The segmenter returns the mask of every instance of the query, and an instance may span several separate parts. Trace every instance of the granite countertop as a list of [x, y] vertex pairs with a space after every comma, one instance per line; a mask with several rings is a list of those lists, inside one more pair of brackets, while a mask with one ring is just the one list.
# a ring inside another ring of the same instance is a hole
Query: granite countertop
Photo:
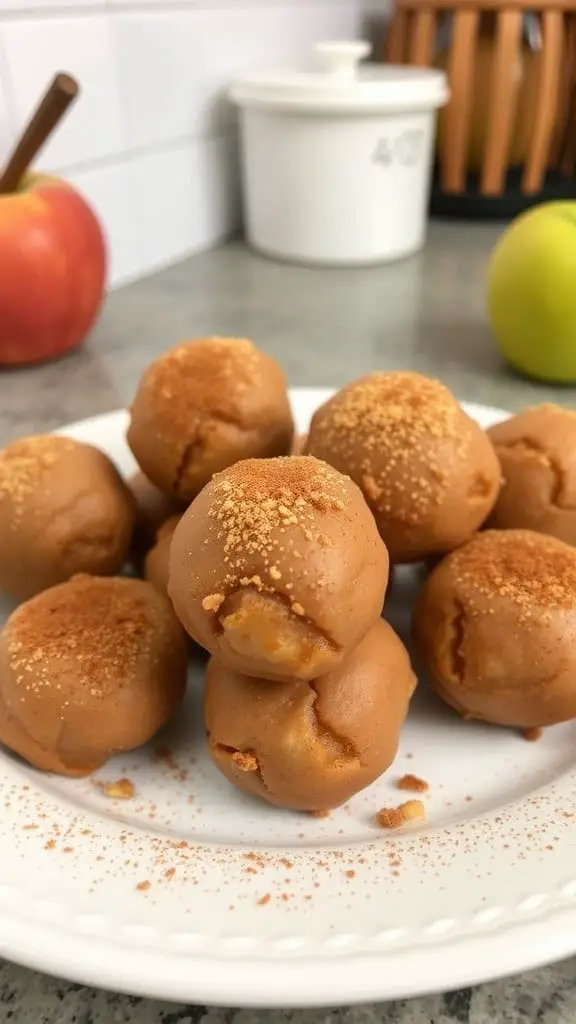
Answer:
[[[520, 379], [505, 368], [491, 342], [484, 311], [483, 283], [487, 257], [499, 230], [493, 226], [434, 223], [426, 250], [418, 257], [380, 268], [328, 271], [284, 266], [253, 256], [239, 243], [231, 243], [111, 294], [99, 324], [86, 348], [62, 361], [34, 369], [10, 372], [0, 377], [0, 445], [14, 437], [127, 405], [142, 370], [156, 354], [182, 338], [207, 334], [249, 336], [282, 362], [293, 385], [338, 385], [375, 368], [413, 368], [441, 377], [460, 397], [510, 409], [549, 399], [575, 405], [576, 388], [553, 389]], [[509, 980], [441, 996], [347, 1010], [254, 1012], [185, 1007], [114, 995], [55, 980], [0, 961], [0, 1024], [9, 1020], [23, 1024], [275, 1024], [337, 1024], [487, 1024], [491, 1022], [569, 1024], [576, 1019], [576, 958]]]

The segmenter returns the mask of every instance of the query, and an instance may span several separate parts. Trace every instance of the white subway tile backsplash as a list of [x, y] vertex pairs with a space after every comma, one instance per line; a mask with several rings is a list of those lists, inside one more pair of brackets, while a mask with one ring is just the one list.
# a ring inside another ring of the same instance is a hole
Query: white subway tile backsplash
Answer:
[[106, 234], [109, 252], [109, 282], [113, 286], [138, 276], [143, 270], [140, 238], [139, 211], [134, 194], [134, 167], [131, 161], [120, 161], [107, 167], [80, 171], [66, 175], [67, 179], [82, 192], [94, 208]]
[[232, 126], [235, 116], [226, 96], [227, 87], [239, 73], [254, 66], [274, 66], [279, 60], [297, 59], [301, 28], [289, 8], [274, 6], [269, 8], [253, 7], [241, 10], [187, 10], [122, 12], [112, 19], [125, 138], [129, 147], [144, 146], [192, 135], [220, 135]]
[[163, 265], [189, 253], [209, 246], [230, 231], [234, 204], [233, 193], [235, 186], [223, 164], [231, 156], [225, 140], [190, 140], [186, 143], [165, 151], [141, 156], [133, 162], [133, 186], [140, 231], [142, 262], [149, 268]]
[[0, 81], [0, 161], [6, 157], [13, 139], [13, 128], [9, 116], [7, 104], [4, 90], [1, 85], [1, 78]]
[[90, 14], [85, 16], [40, 18], [34, 17], [5, 21], [0, 28], [7, 65], [11, 80], [19, 128], [24, 124], [41, 93], [56, 71], [65, 70], [77, 76], [82, 88], [80, 97], [40, 156], [42, 166], [49, 168], [72, 165], [120, 152], [123, 146], [115, 69], [109, 29], [109, 18], [105, 15]]
[[366, 16], [387, 9], [390, 0], [0, 0], [0, 160], [4, 156], [15, 133], [23, 126], [39, 96], [56, 70], [68, 70], [79, 78], [83, 94], [40, 156], [39, 166], [61, 172], [86, 194], [98, 213], [108, 237], [111, 258], [110, 279], [114, 286], [217, 242], [240, 225], [236, 114], [225, 93], [235, 77], [250, 69], [301, 66], [313, 57], [314, 43], [322, 39], [358, 37], [364, 33]]
[[195, 11], [178, 9], [169, 11], [140, 11], [132, 13], [121, 13], [111, 19], [125, 141], [129, 148], [136, 148], [193, 135], [198, 126], [198, 95], [200, 86], [202, 37], [201, 33], [202, 13]]
[[274, 68], [283, 63], [289, 65], [297, 59], [299, 47], [298, 40], [299, 33], [298, 18], [291, 8], [279, 6], [262, 7], [253, 6], [244, 9], [218, 10], [204, 10], [202, 34], [204, 45], [202, 50], [199, 104], [199, 131], [208, 134], [218, 134], [230, 129], [237, 117], [226, 96], [227, 89], [236, 77], [251, 69]]

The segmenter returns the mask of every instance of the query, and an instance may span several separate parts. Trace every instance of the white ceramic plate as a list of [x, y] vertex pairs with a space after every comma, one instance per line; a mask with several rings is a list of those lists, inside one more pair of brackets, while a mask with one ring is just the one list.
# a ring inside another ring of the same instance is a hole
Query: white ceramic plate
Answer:
[[[385, 777], [326, 819], [278, 811], [239, 795], [212, 768], [205, 755], [200, 707], [202, 661], [193, 665], [187, 702], [177, 719], [151, 747], [113, 761], [93, 779], [74, 781], [41, 774], [5, 754], [0, 754], [0, 955], [81, 982], [156, 997], [215, 1004], [278, 1007], [337, 1004], [406, 996], [458, 987], [537, 965], [576, 951], [576, 723], [548, 729], [541, 741], [532, 744], [513, 732], [460, 721], [421, 688], [410, 714], [395, 765]], [[429, 822], [402, 834], [382, 832], [374, 823], [375, 811], [407, 798], [394, 787], [394, 779], [410, 771], [431, 783], [425, 800]], [[73, 425], [64, 432], [104, 448], [127, 473], [134, 467], [123, 438], [127, 418], [121, 411]], [[395, 626], [406, 637], [411, 603], [418, 584], [418, 569], [399, 573], [389, 614]], [[305, 429], [311, 413], [329, 392], [298, 388], [291, 393], [299, 428]], [[132, 800], [110, 800], [97, 783], [129, 777], [137, 790]], [[471, 406], [469, 410], [485, 426], [505, 416], [497, 410]]]

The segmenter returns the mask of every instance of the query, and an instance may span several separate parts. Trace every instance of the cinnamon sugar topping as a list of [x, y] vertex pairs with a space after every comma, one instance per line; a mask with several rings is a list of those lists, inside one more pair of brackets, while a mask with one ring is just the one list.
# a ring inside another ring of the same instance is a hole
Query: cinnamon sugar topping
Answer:
[[[462, 427], [462, 411], [454, 396], [439, 382], [416, 373], [402, 372], [375, 372], [345, 387], [315, 416], [311, 433], [312, 446], [316, 440], [343, 459], [361, 482], [367, 497], [384, 512], [393, 513], [395, 517], [414, 524], [422, 521], [431, 506], [440, 502], [445, 491], [446, 474], [433, 452], [440, 442], [450, 440], [458, 457], [464, 457], [468, 447], [468, 438]], [[386, 465], [381, 473], [375, 469], [373, 460]]]
[[525, 530], [490, 530], [478, 534], [466, 545], [449, 556], [458, 583], [487, 599], [503, 598], [512, 601], [518, 608], [522, 617], [528, 617], [537, 609], [541, 619], [541, 610], [568, 611], [574, 609], [576, 589], [576, 550], [561, 541]]
[[12, 615], [5, 628], [4, 637], [16, 683], [21, 690], [36, 693], [54, 685], [56, 663], [70, 661], [74, 663], [74, 673], [61, 673], [59, 686], [63, 689], [68, 678], [71, 692], [76, 703], [82, 694], [97, 699], [107, 697], [118, 689], [118, 681], [131, 676], [138, 662], [151, 656], [152, 636], [159, 626], [152, 619], [153, 613], [162, 615], [162, 606], [151, 607], [147, 591], [139, 598], [134, 591], [136, 581], [85, 576], [81, 575], [61, 586], [42, 593], [19, 607]]
[[54, 435], [37, 435], [15, 441], [0, 452], [0, 501], [5, 496], [11, 500], [15, 519], [19, 518], [24, 500], [40, 485], [44, 473], [55, 465], [63, 455], [77, 447], [77, 441]]
[[[242, 461], [214, 477], [212, 505], [208, 514], [214, 522], [218, 540], [223, 543], [225, 563], [229, 581], [239, 579], [242, 585], [255, 587], [260, 591], [274, 589], [273, 584], [283, 576], [273, 556], [275, 552], [282, 553], [288, 543], [282, 538], [288, 528], [299, 530], [304, 540], [321, 539], [315, 536], [319, 515], [329, 515], [343, 510], [348, 497], [348, 481], [328, 465], [311, 457], [281, 457], [272, 460], [256, 459]], [[261, 558], [267, 568], [267, 579], [242, 573], [242, 568], [253, 558]], [[292, 556], [298, 557], [297, 539], [292, 532], [289, 547]], [[304, 614], [293, 607], [295, 614]]]

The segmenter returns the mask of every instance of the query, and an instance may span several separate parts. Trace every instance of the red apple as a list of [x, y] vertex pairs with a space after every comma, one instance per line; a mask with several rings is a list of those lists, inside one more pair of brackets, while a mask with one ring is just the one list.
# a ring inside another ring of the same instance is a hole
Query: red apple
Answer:
[[39, 174], [29, 174], [17, 192], [0, 196], [0, 365], [29, 364], [61, 355], [81, 344], [94, 322], [103, 299], [106, 273], [106, 251], [102, 230], [92, 210], [78, 192], [63, 180]]

